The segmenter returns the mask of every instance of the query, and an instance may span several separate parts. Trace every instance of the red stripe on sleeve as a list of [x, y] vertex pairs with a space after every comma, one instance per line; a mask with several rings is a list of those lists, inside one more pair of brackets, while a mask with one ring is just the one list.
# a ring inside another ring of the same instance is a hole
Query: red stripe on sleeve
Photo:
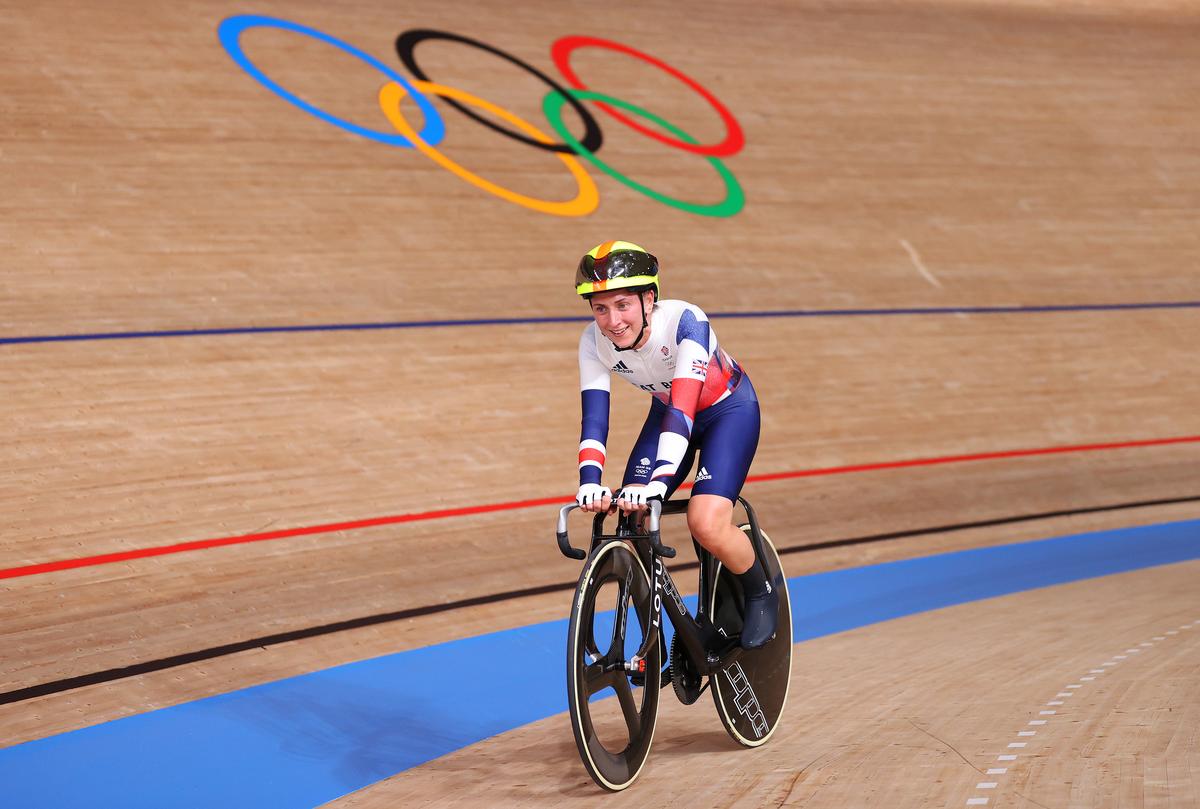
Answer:
[[579, 456], [579, 464], [588, 461], [595, 461], [604, 466], [606, 458], [604, 453], [594, 448], [580, 449]]

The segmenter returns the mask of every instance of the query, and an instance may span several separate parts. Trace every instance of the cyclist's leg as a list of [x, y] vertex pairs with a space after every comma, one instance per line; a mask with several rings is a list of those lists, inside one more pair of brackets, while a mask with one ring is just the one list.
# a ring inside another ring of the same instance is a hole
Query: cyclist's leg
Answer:
[[740, 574], [750, 568], [755, 559], [753, 548], [743, 532], [734, 525], [732, 518], [733, 506], [745, 481], [758, 444], [760, 425], [759, 405], [747, 378], [734, 394], [698, 417], [695, 424], [692, 445], [699, 450], [699, 465], [688, 510], [688, 523], [693, 535], [733, 573]]
[[[733, 501], [723, 495], [693, 493], [690, 499], [687, 514], [689, 529], [698, 542], [717, 558], [733, 573], [740, 574], [749, 569], [755, 560], [753, 548], [746, 536], [732, 523]], [[702, 466], [707, 467], [702, 460]]]
[[774, 636], [778, 605], [777, 598], [747, 536], [732, 521], [733, 505], [745, 480], [757, 446], [760, 426], [759, 407], [752, 388], [719, 404], [710, 418], [706, 419], [697, 441], [700, 454], [700, 465], [688, 510], [688, 523], [694, 537], [739, 578], [745, 598], [742, 645], [750, 649], [762, 646]]

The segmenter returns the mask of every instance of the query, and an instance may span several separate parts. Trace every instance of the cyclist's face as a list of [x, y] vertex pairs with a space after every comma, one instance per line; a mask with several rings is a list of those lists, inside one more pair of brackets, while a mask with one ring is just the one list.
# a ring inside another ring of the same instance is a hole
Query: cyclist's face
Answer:
[[[653, 293], [640, 295], [619, 290], [594, 294], [590, 299], [591, 310], [597, 325], [608, 339], [621, 349], [632, 346], [642, 329], [644, 305], [647, 324], [652, 314]], [[648, 329], [641, 343], [650, 338]]]

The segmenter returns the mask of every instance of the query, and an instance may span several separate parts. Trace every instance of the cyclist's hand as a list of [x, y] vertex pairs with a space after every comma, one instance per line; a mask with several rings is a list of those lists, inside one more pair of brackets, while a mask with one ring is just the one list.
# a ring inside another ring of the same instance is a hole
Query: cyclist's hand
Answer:
[[611, 490], [598, 484], [588, 484], [581, 485], [576, 496], [576, 501], [583, 511], [590, 512], [606, 511], [611, 507], [612, 499]]
[[660, 481], [653, 481], [649, 484], [644, 486], [627, 486], [622, 488], [618, 495], [617, 504], [622, 510], [628, 512], [645, 510], [648, 506], [649, 501], [653, 499], [665, 500], [667, 489], [665, 484]]

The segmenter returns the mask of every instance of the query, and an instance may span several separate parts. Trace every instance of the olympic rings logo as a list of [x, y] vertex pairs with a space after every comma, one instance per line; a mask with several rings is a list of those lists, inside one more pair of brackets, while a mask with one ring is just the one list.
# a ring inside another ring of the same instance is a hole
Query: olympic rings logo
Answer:
[[[696, 81], [663, 61], [621, 43], [589, 36], [568, 36], [555, 41], [550, 56], [570, 87], [565, 87], [533, 66], [504, 51], [480, 41], [444, 31], [413, 29], [398, 35], [395, 45], [400, 60], [416, 80], [409, 80], [373, 56], [324, 32], [282, 19], [258, 15], [239, 15], [223, 20], [218, 29], [220, 42], [231, 58], [255, 80], [291, 104], [339, 128], [388, 145], [417, 150], [462, 179], [491, 194], [530, 209], [560, 216], [585, 216], [599, 205], [599, 191], [579, 157], [619, 182], [667, 206], [700, 215], [728, 218], [744, 208], [744, 194], [736, 178], [720, 159], [740, 152], [745, 140], [738, 121], [720, 101]], [[396, 131], [386, 132], [364, 127], [328, 113], [274, 82], [246, 56], [239, 41], [244, 30], [261, 27], [275, 28], [298, 33], [330, 45], [374, 67], [390, 80], [378, 91], [379, 106]], [[467, 116], [514, 140], [551, 152], [562, 161], [578, 185], [578, 194], [571, 200], [559, 201], [534, 198], [495, 184], [451, 160], [436, 148], [446, 133], [444, 121], [427, 96], [436, 95]], [[632, 103], [587, 88], [570, 66], [571, 53], [589, 46], [627, 54], [666, 72], [696, 92], [718, 113], [726, 127], [726, 137], [717, 144], [702, 144], [677, 126]], [[541, 106], [548, 123], [563, 141], [556, 143], [540, 129], [507, 110], [467, 92], [431, 81], [417, 63], [414, 54], [417, 44], [430, 39], [448, 40], [477, 48], [503, 58], [535, 76], [551, 88]], [[596, 156], [604, 139], [599, 125], [582, 101], [589, 101], [613, 118], [662, 144], [704, 157], [725, 185], [725, 198], [717, 204], [696, 203], [668, 196], [625, 176]], [[563, 105], [569, 104], [585, 125], [582, 139], [574, 137], [563, 123]], [[417, 133], [405, 117], [400, 105], [410, 96], [424, 118], [423, 128]], [[474, 111], [482, 110], [509, 124], [507, 128]]]

